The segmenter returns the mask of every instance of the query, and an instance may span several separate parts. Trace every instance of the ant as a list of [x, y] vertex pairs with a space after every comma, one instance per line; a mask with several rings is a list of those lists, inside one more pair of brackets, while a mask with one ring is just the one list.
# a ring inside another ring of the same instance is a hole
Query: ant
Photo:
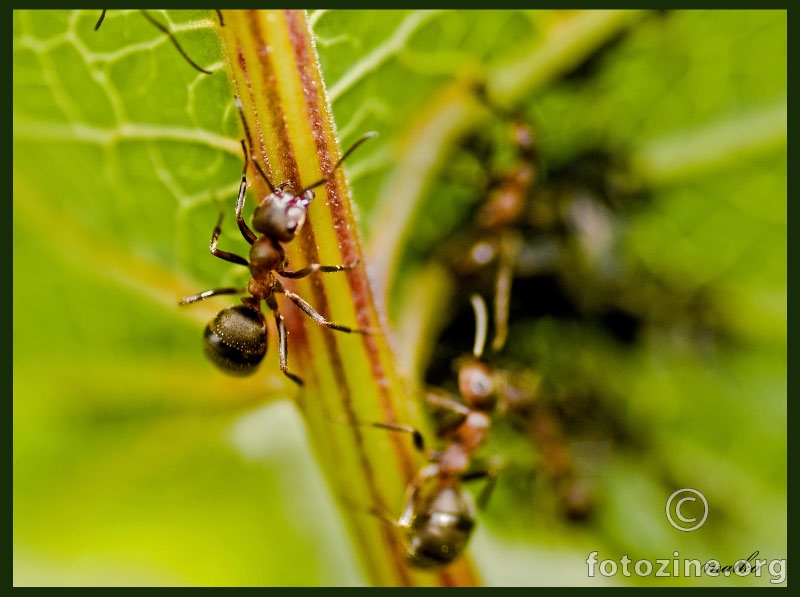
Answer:
[[422, 434], [412, 427], [385, 423], [372, 423], [374, 427], [411, 434], [415, 448], [426, 454], [431, 463], [420, 470], [408, 485], [405, 511], [397, 521], [381, 512], [373, 511], [379, 517], [402, 530], [406, 559], [410, 565], [420, 568], [434, 568], [450, 564], [462, 554], [468, 543], [476, 520], [476, 504], [471, 493], [463, 487], [463, 482], [485, 478], [489, 480], [480, 494], [477, 503], [480, 508], [485, 506], [493, 489], [496, 474], [494, 470], [472, 470], [472, 455], [483, 445], [492, 423], [488, 414], [494, 406], [493, 388], [486, 364], [481, 361], [487, 326], [487, 312], [485, 302], [478, 294], [471, 298], [476, 320], [476, 331], [473, 357], [462, 362], [459, 368], [459, 386], [465, 405], [442, 393], [431, 393], [428, 398], [435, 406], [451, 415], [450, 423], [437, 434], [448, 442], [441, 451], [426, 451]]
[[[461, 433], [460, 428], [476, 410], [493, 420], [501, 420], [529, 439], [540, 458], [539, 469], [552, 487], [561, 514], [572, 522], [588, 519], [594, 507], [594, 489], [579, 469], [572, 452], [561, 415], [555, 407], [544, 399], [541, 376], [526, 370], [505, 370], [490, 365], [481, 357], [486, 333], [482, 331], [476, 335], [472, 355], [456, 360], [458, 392], [464, 404], [438, 390], [428, 392], [426, 399], [429, 409], [437, 424], [439, 438]], [[476, 294], [472, 299], [478, 329], [485, 330], [488, 317], [485, 302]]]
[[[563, 309], [585, 310], [589, 306], [598, 311], [621, 312], [623, 317], [637, 306], [627, 297], [624, 264], [616, 251], [622, 226], [615, 215], [634, 210], [646, 196], [644, 185], [631, 170], [624, 155], [616, 155], [600, 149], [585, 152], [558, 169], [547, 169], [538, 149], [534, 125], [517, 109], [507, 109], [494, 104], [483, 87], [475, 88], [476, 97], [502, 120], [509, 136], [511, 156], [504, 155], [506, 164], [500, 172], [493, 175], [484, 199], [478, 206], [465, 239], [454, 243], [452, 265], [457, 275], [467, 279], [481, 275], [493, 266], [495, 336], [491, 347], [494, 352], [501, 351], [507, 341], [513, 283], [522, 278], [536, 278], [537, 297], [525, 307], [542, 308], [552, 294], [541, 290], [541, 284], [554, 287], [553, 293], [566, 292], [576, 296], [558, 297]], [[494, 143], [487, 158], [500, 154], [505, 145]]]
[[478, 210], [474, 220], [480, 239], [467, 250], [465, 258], [459, 258], [456, 268], [465, 274], [475, 273], [496, 262], [493, 314], [496, 332], [491, 347], [494, 352], [502, 350], [508, 335], [509, 306], [515, 266], [524, 244], [520, 230], [524, 222], [528, 207], [529, 197], [542, 176], [542, 165], [536, 146], [536, 137], [532, 126], [517, 114], [493, 105], [485, 89], [480, 85], [475, 91], [477, 97], [492, 110], [511, 121], [510, 134], [515, 153], [512, 164], [491, 182], [487, 197]]
[[[179, 305], [188, 305], [216, 295], [250, 293], [241, 299], [242, 304], [223, 309], [207, 326], [204, 333], [204, 350], [209, 359], [224, 372], [244, 377], [253, 373], [267, 352], [267, 329], [261, 306], [262, 299], [274, 314], [279, 340], [279, 358], [281, 371], [294, 382], [302, 386], [304, 381], [287, 369], [287, 331], [275, 294], [283, 294], [319, 325], [342, 332], [368, 334], [366, 330], [355, 329], [327, 320], [298, 295], [285, 288], [275, 275], [290, 279], [303, 278], [314, 272], [336, 272], [352, 269], [356, 264], [331, 266], [312, 264], [295, 271], [286, 270], [288, 263], [282, 243], [290, 242], [305, 222], [308, 206], [315, 197], [313, 189], [327, 183], [349, 155], [364, 142], [377, 134], [371, 131], [358, 139], [340, 158], [329, 175], [295, 193], [295, 183], [290, 180], [274, 186], [254, 157], [248, 151], [245, 141], [241, 141], [244, 159], [235, 212], [237, 224], [243, 237], [251, 246], [248, 260], [240, 256], [217, 248], [223, 214], [219, 216], [210, 241], [210, 252], [217, 258], [250, 268], [251, 278], [246, 288], [222, 288], [210, 290], [181, 299]], [[252, 217], [253, 232], [242, 217], [247, 187], [246, 171], [251, 161], [272, 192], [260, 199]], [[249, 130], [242, 116], [245, 132], [251, 148], [252, 142]], [[241, 114], [241, 104], [237, 97], [237, 105]]]
[[560, 514], [570, 521], [577, 522], [588, 519], [594, 510], [595, 496], [593, 484], [579, 469], [568, 440], [562, 414], [552, 405], [541, 399], [539, 386], [542, 380], [526, 373], [503, 371], [494, 374], [498, 389], [499, 399], [497, 410], [512, 426], [529, 438], [540, 457], [538, 468], [549, 483], [556, 498]]
[[[191, 59], [179, 43], [176, 38], [169, 29], [160, 23], [146, 10], [140, 10], [141, 14], [155, 27], [167, 36], [185, 60], [196, 70], [204, 74], [211, 75], [212, 71], [204, 69]], [[106, 16], [107, 10], [103, 9], [99, 18], [94, 27], [94, 31], [98, 31]], [[222, 14], [220, 10], [215, 10], [221, 27], [225, 25]]]
[[[465, 550], [475, 525], [477, 508], [485, 508], [496, 482], [497, 466], [481, 469], [472, 468], [473, 456], [486, 442], [492, 423], [491, 415], [512, 414], [529, 416], [532, 434], [546, 461], [545, 472], [556, 488], [565, 514], [570, 519], [577, 520], [586, 517], [592, 508], [591, 496], [577, 477], [558, 422], [552, 414], [543, 409], [533, 410], [532, 405], [537, 396], [527, 384], [515, 384], [509, 374], [495, 370], [483, 358], [488, 326], [488, 309], [481, 295], [473, 295], [471, 299], [476, 325], [472, 355], [457, 361], [459, 395], [463, 403], [440, 390], [430, 390], [426, 396], [426, 401], [439, 422], [437, 436], [447, 442], [442, 451], [427, 451], [422, 434], [411, 426], [373, 422], [372, 427], [411, 434], [415, 448], [426, 455], [430, 463], [418, 472], [408, 485], [405, 510], [398, 520], [376, 510], [372, 512], [402, 531], [406, 559], [412, 566], [427, 569], [448, 565], [457, 559]], [[487, 478], [487, 483], [480, 493], [476, 502], [462, 483]]]

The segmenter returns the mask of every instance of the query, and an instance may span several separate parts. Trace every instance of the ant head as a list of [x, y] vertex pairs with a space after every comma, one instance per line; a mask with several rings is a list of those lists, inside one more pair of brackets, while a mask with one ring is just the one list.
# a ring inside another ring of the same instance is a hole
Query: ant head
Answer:
[[288, 190], [282, 185], [260, 202], [253, 215], [252, 226], [256, 231], [280, 242], [287, 242], [292, 240], [305, 221], [308, 206], [314, 198], [314, 192], [310, 189], [303, 190], [299, 196]]
[[267, 329], [261, 312], [249, 306], [237, 305], [222, 310], [207, 326], [204, 333], [204, 345], [205, 353], [212, 362], [228, 374], [244, 376], [252, 374], [263, 358], [267, 349]]
[[471, 295], [471, 303], [474, 311], [476, 323], [476, 331], [472, 357], [465, 358], [458, 363], [458, 382], [460, 394], [466, 403], [472, 408], [485, 411], [491, 411], [497, 404], [497, 390], [492, 368], [481, 360], [483, 354], [488, 328], [488, 316], [486, 304], [480, 295]]
[[486, 363], [472, 359], [468, 359], [459, 366], [458, 377], [458, 384], [460, 393], [467, 405], [474, 409], [485, 411], [493, 410], [497, 402], [497, 390], [492, 370]]
[[[292, 183], [284, 183], [275, 188], [256, 160], [252, 160], [258, 171], [269, 186], [272, 192], [260, 202], [253, 215], [252, 225], [255, 230], [280, 242], [287, 242], [292, 240], [295, 234], [305, 222], [308, 206], [315, 196], [313, 189], [325, 184], [331, 180], [334, 172], [339, 169], [346, 158], [360, 145], [365, 141], [377, 135], [373, 131], [362, 136], [337, 162], [329, 175], [303, 188], [297, 193], [286, 190], [287, 187], [292, 187]], [[247, 155], [246, 145], [242, 142], [243, 152]]]

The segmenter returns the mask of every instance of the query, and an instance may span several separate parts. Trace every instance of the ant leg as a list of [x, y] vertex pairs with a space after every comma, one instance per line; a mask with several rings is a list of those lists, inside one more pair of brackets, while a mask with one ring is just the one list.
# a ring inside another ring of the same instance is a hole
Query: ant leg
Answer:
[[180, 45], [177, 40], [169, 29], [160, 23], [145, 10], [141, 10], [142, 15], [154, 26], [163, 33], [168, 36], [170, 40], [187, 62], [194, 68], [200, 72], [212, 76], [213, 72], [202, 68], [190, 58]]
[[494, 312], [495, 334], [491, 347], [496, 352], [503, 348], [507, 339], [508, 333], [509, 306], [513, 279], [514, 266], [520, 252], [521, 242], [517, 235], [505, 235], [501, 240], [501, 244], [498, 270], [495, 285]]
[[494, 320], [496, 333], [491, 346], [493, 351], [497, 352], [503, 347], [507, 339], [508, 331], [509, 305], [513, 274], [513, 269], [507, 259], [501, 259], [497, 274], [495, 285], [494, 314]]
[[249, 127], [247, 123], [244, 115], [242, 102], [238, 95], [234, 95], [234, 104], [236, 105], [247, 141], [247, 145], [250, 149], [250, 154], [254, 153], [253, 141], [251, 136]]
[[381, 520], [381, 521], [394, 527], [399, 528], [400, 526], [397, 520], [396, 520], [387, 512], [381, 508], [375, 506], [371, 506], [368, 511], [369, 514], [376, 517]]
[[497, 476], [494, 471], [490, 471], [486, 484], [479, 494], [476, 502], [479, 509], [484, 510], [488, 504], [488, 502], [495, 487], [496, 486]]
[[465, 405], [455, 400], [451, 397], [436, 391], [430, 391], [426, 393], [425, 400], [429, 411], [436, 422], [438, 427], [437, 431], [440, 435], [448, 431], [458, 428], [466, 419], [472, 411]]
[[219, 21], [221, 27], [225, 27], [224, 22], [223, 16], [221, 10], [217, 9], [215, 9], [215, 11], [218, 17]]
[[256, 234], [248, 227], [242, 216], [242, 212], [245, 200], [247, 184], [246, 175], [249, 159], [247, 150], [244, 139], [241, 143], [244, 156], [244, 166], [243, 166], [236, 207], [236, 218], [237, 224], [242, 235], [248, 243], [252, 245], [257, 238]]
[[370, 424], [371, 426], [390, 431], [407, 433], [411, 434], [414, 447], [420, 452], [424, 453], [425, 451], [424, 439], [420, 431], [410, 426], [397, 424], [375, 422]]
[[485, 302], [482, 296], [478, 294], [472, 294], [470, 300], [474, 312], [476, 325], [475, 336], [473, 347], [473, 356], [477, 359], [482, 358], [488, 329], [487, 316], [487, 310]]
[[479, 494], [477, 500], [476, 500], [478, 508], [482, 510], [486, 507], [493, 491], [496, 485], [497, 473], [493, 468], [488, 470], [469, 472], [461, 476], [461, 480], [465, 482], [482, 479], [488, 479], [486, 484]]
[[100, 27], [106, 15], [107, 11], [106, 9], [103, 9], [99, 18], [94, 28], [94, 31], [97, 31]]
[[276, 270], [276, 273], [283, 277], [293, 279], [297, 279], [305, 277], [314, 272], [321, 272], [328, 273], [351, 270], [357, 265], [357, 262], [350, 265], [345, 265], [329, 266], [317, 264], [311, 264], [306, 267], [296, 271], [280, 270]]
[[242, 265], [249, 266], [249, 264], [247, 260], [235, 254], [217, 249], [217, 243], [221, 230], [221, 224], [223, 217], [223, 213], [220, 213], [217, 223], [214, 229], [210, 243], [210, 250], [213, 255], [223, 260]]
[[246, 289], [234, 288], [227, 287], [227, 288], [214, 289], [205, 291], [196, 295], [182, 298], [178, 305], [187, 305], [204, 300], [210, 297], [219, 295], [236, 294], [240, 294], [246, 292]]
[[424, 484], [428, 479], [437, 477], [441, 471], [438, 463], [432, 463], [420, 470], [414, 477], [406, 488], [405, 502], [407, 505], [405, 510], [397, 522], [400, 527], [407, 528], [412, 524], [419, 505], [420, 491]]
[[277, 302], [273, 294], [266, 300], [267, 304], [274, 314], [279, 340], [279, 358], [280, 368], [284, 375], [300, 386], [304, 385], [302, 379], [288, 371], [288, 363], [287, 365], [288, 355], [287, 330], [286, 329], [283, 315], [279, 312]]
[[298, 295], [286, 289], [276, 280], [273, 287], [274, 292], [283, 294], [288, 298], [306, 314], [318, 324], [328, 328], [348, 333], [370, 334], [371, 332], [366, 330], [356, 329], [329, 321], [321, 315], [310, 305]]
[[[258, 172], [266, 183], [273, 194], [276, 192], [276, 188], [272, 183], [254, 156], [255, 150], [250, 130], [244, 115], [241, 99], [237, 96], [234, 97], [234, 102], [237, 108], [245, 135], [247, 140], [247, 145], [250, 149], [250, 161], [252, 161]], [[247, 151], [245, 148], [245, 154], [247, 157]], [[283, 184], [278, 188], [283, 188]]]

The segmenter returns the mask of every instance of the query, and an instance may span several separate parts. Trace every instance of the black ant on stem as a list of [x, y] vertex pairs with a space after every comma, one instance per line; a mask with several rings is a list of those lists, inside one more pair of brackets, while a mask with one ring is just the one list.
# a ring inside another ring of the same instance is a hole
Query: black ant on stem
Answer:
[[[274, 186], [247, 147], [252, 145], [249, 129], [241, 117], [249, 144], [241, 141], [244, 159], [235, 213], [238, 227], [243, 237], [251, 246], [248, 260], [240, 256], [217, 248], [223, 214], [219, 216], [210, 241], [210, 250], [213, 255], [223, 260], [250, 268], [251, 278], [246, 288], [222, 288], [210, 290], [181, 299], [179, 305], [188, 305], [216, 295], [250, 293], [241, 299], [243, 304], [224, 308], [207, 326], [204, 333], [204, 351], [211, 361], [226, 373], [243, 376], [252, 374], [263, 358], [267, 349], [267, 328], [261, 306], [262, 299], [274, 314], [279, 340], [280, 369], [289, 379], [302, 386], [302, 380], [287, 369], [287, 331], [275, 294], [283, 294], [319, 325], [342, 332], [367, 334], [372, 332], [353, 328], [327, 320], [298, 295], [285, 288], [275, 275], [290, 279], [303, 278], [314, 272], [337, 272], [352, 269], [356, 264], [328, 266], [314, 263], [293, 272], [287, 269], [288, 263], [282, 243], [290, 242], [306, 220], [308, 206], [315, 197], [313, 189], [327, 183], [349, 155], [365, 141], [375, 136], [374, 132], [366, 133], [347, 150], [337, 162], [329, 175], [295, 193], [295, 182], [290, 180]], [[253, 232], [242, 217], [247, 187], [246, 171], [251, 161], [272, 192], [260, 199], [252, 217]], [[237, 98], [237, 105], [241, 113], [241, 104]]]
[[373, 427], [412, 434], [415, 447], [426, 454], [431, 463], [418, 472], [408, 486], [405, 511], [397, 521], [382, 512], [372, 512], [402, 530], [407, 562], [418, 568], [433, 568], [450, 564], [462, 554], [466, 547], [475, 524], [476, 504], [470, 492], [463, 487], [463, 482], [480, 479], [489, 479], [477, 501], [478, 507], [485, 507], [493, 488], [496, 474], [494, 468], [479, 470], [472, 468], [473, 455], [484, 443], [491, 425], [489, 414], [494, 407], [494, 391], [488, 367], [481, 359], [487, 331], [487, 312], [485, 303], [480, 296], [474, 295], [471, 300], [475, 312], [476, 330], [473, 357], [462, 361], [459, 366], [459, 386], [463, 404], [441, 393], [429, 394], [428, 399], [437, 409], [448, 412], [450, 423], [437, 434], [448, 442], [441, 451], [426, 451], [422, 434], [412, 427], [374, 422]]
[[[146, 10], [139, 10], [145, 19], [149, 22], [156, 28], [167, 36], [184, 59], [196, 70], [204, 74], [211, 75], [213, 72], [203, 68], [191, 59], [179, 43], [176, 38], [168, 28], [159, 22]], [[98, 31], [106, 16], [107, 10], [103, 9], [99, 18], [94, 27], [94, 31]], [[220, 10], [215, 10], [221, 27], [225, 25], [222, 14]]]

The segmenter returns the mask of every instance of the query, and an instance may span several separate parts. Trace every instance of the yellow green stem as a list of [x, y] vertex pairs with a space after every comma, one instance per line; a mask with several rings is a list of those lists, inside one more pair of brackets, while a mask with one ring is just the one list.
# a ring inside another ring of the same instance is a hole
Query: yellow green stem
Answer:
[[[406, 485], [423, 463], [406, 435], [370, 428], [370, 422], [399, 423], [420, 428], [423, 424], [414, 394], [398, 373], [383, 319], [375, 306], [344, 174], [331, 171], [341, 155], [306, 18], [303, 11], [223, 11], [225, 26], [220, 28], [236, 94], [243, 105], [244, 117], [253, 138], [255, 154], [275, 185], [291, 179], [298, 188], [328, 176], [329, 181], [316, 189], [316, 199], [311, 203], [308, 219], [295, 240], [285, 246], [293, 270], [311, 263], [357, 265], [344, 273], [314, 274], [289, 286], [329, 320], [374, 332], [366, 335], [337, 333], [313, 323], [286, 300], [280, 304], [289, 328], [289, 367], [306, 381], [298, 396], [298, 403], [308, 423], [310, 437], [324, 471], [333, 486], [369, 581], [378, 585], [473, 585], [477, 581], [466, 558], [442, 571], [422, 573], [407, 566], [399, 530], [369, 512], [374, 511], [397, 517], [402, 509]], [[248, 177], [260, 196], [270, 193], [267, 184], [251, 170]]]

